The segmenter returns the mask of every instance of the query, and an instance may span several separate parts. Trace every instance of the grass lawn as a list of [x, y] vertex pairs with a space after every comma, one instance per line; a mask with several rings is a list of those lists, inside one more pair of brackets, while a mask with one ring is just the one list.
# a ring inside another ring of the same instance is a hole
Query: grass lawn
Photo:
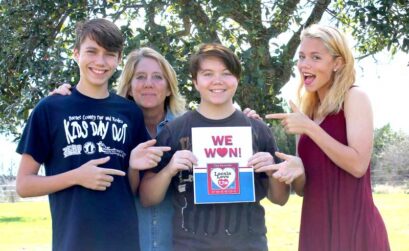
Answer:
[[[51, 226], [48, 203], [46, 202], [21, 202], [17, 203], [0, 203], [0, 250], [8, 251], [25, 250], [36, 251], [51, 250]], [[266, 216], [268, 231], [269, 249], [276, 251], [290, 251], [297, 250], [299, 225], [302, 199], [296, 196], [291, 196], [289, 202], [283, 207], [273, 205], [263, 200], [263, 204], [266, 208]], [[392, 251], [409, 250], [409, 210], [409, 194], [374, 194], [375, 202], [381, 213], [386, 224]]]

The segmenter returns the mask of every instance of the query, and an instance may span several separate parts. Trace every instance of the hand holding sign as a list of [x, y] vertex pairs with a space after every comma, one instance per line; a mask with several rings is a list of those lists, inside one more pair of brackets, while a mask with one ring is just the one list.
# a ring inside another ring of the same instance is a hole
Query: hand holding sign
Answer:
[[243, 112], [247, 117], [252, 118], [258, 120], [263, 120], [261, 116], [254, 110], [253, 110], [250, 108], [245, 108], [243, 111]]
[[[255, 154], [249, 159], [248, 166], [249, 166], [253, 167], [255, 172], [260, 172], [259, 170], [264, 167], [274, 164], [274, 160], [270, 153], [266, 152], [259, 152]], [[271, 175], [272, 173], [272, 171], [268, 170], [262, 171], [267, 173], [267, 175]]]
[[283, 113], [269, 114], [265, 116], [268, 119], [280, 119], [283, 126], [286, 132], [292, 134], [306, 134], [307, 131], [309, 126], [313, 121], [300, 111], [296, 105], [290, 100], [289, 102], [290, 108], [291, 106], [292, 113]]
[[190, 150], [181, 150], [179, 151], [178, 151], [173, 155], [171, 160], [166, 167], [167, 170], [171, 176], [172, 177], [176, 175], [179, 171], [187, 170], [192, 171], [194, 165], [198, 164], [197, 163], [197, 159]]

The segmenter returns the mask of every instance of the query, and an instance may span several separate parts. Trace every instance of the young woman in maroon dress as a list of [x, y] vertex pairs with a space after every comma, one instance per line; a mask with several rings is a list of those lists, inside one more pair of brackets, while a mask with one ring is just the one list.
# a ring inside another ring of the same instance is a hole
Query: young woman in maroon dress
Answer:
[[373, 116], [370, 102], [366, 94], [358, 87], [354, 85], [355, 80], [354, 59], [343, 34], [335, 28], [321, 25], [313, 25], [302, 32], [298, 64], [301, 81], [298, 93], [300, 109], [290, 101], [292, 113], [284, 114], [270, 114], [265, 118], [280, 119], [287, 133], [298, 134], [298, 157], [277, 153], [285, 161], [270, 168], [279, 170], [273, 175], [283, 182], [291, 183], [296, 193], [304, 197], [303, 201], [299, 245], [299, 250], [306, 251], [379, 251], [390, 250], [385, 225], [372, 199], [370, 176], [370, 160], [373, 144]]

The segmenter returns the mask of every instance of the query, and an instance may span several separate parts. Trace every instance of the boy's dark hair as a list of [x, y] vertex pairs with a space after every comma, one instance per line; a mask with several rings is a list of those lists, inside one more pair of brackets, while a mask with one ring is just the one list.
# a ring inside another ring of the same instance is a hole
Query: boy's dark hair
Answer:
[[241, 71], [242, 71], [240, 62], [237, 56], [228, 48], [220, 44], [216, 43], [207, 43], [201, 45], [196, 53], [191, 56], [190, 61], [189, 70], [193, 80], [196, 80], [198, 71], [200, 70], [200, 65], [201, 61], [209, 57], [215, 57], [221, 59], [225, 65], [228, 70], [238, 79], [240, 79]]
[[123, 49], [124, 39], [121, 32], [117, 26], [113, 22], [103, 19], [98, 18], [79, 23], [76, 28], [76, 34], [75, 49], [80, 50], [80, 46], [87, 37], [93, 40], [100, 46], [111, 52], [119, 52], [120, 55]]

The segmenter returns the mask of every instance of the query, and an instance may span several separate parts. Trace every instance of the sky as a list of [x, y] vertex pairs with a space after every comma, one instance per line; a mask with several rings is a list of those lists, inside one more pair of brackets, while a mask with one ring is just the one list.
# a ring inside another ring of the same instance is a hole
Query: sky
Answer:
[[408, 105], [403, 101], [409, 98], [409, 54], [399, 53], [393, 60], [389, 59], [385, 52], [379, 57], [383, 59], [374, 64], [368, 63], [372, 59], [366, 59], [360, 62], [359, 77], [360, 84], [367, 92], [371, 100], [373, 106], [375, 127], [377, 128], [389, 123], [390, 123], [393, 129], [397, 130], [401, 130], [408, 134], [409, 134], [409, 127], [408, 118], [409, 113], [407, 109]]
[[[408, 105], [403, 101], [409, 97], [409, 66], [407, 66], [409, 62], [409, 54], [405, 54], [401, 52], [391, 58], [388, 52], [381, 52], [374, 57], [369, 57], [357, 62], [356, 71], [357, 69], [357, 84], [365, 90], [371, 100], [373, 108], [375, 128], [378, 128], [390, 122], [393, 130], [400, 130], [409, 135], [409, 113], [406, 108]], [[10, 140], [0, 134], [0, 174], [8, 174], [11, 167], [15, 175], [20, 157], [15, 151], [17, 145]], [[285, 99], [291, 99], [294, 95], [298, 75], [287, 83], [282, 90], [282, 94]]]

